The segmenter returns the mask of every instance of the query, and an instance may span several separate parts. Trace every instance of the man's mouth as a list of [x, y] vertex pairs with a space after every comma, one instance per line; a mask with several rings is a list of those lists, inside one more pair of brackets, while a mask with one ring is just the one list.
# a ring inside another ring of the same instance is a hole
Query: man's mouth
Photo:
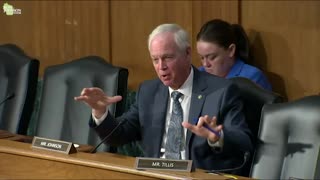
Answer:
[[169, 76], [168, 74], [165, 74], [161, 75], [161, 78], [165, 80], [166, 80], [170, 77]]

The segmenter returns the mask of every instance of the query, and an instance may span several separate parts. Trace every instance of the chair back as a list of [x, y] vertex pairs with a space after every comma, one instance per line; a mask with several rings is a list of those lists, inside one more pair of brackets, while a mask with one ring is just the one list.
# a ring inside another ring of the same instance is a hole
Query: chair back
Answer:
[[[40, 103], [39, 115], [34, 134], [38, 136], [72, 142], [82, 144], [88, 144], [94, 146], [100, 142], [100, 139], [94, 131], [88, 125], [91, 114], [91, 109], [84, 103], [75, 101], [74, 97], [79, 96], [83, 88], [92, 87], [99, 87], [108, 95], [112, 96], [116, 95], [120, 95], [124, 98], [119, 102], [110, 106], [109, 110], [113, 115], [118, 116], [122, 114], [125, 108], [126, 95], [127, 89], [128, 70], [124, 68], [113, 66], [100, 57], [96, 56], [90, 56], [74, 60], [68, 63], [53, 66], [46, 68], [43, 80], [43, 85]], [[106, 151], [110, 147], [102, 146], [97, 151]]]
[[290, 102], [266, 105], [263, 109], [261, 119], [261, 123], [259, 131], [259, 143], [254, 158], [251, 170], [251, 177], [259, 179], [320, 179], [320, 96], [307, 96]]
[[[256, 146], [257, 140], [260, 121], [261, 112], [264, 105], [267, 104], [271, 104], [276, 103], [283, 102], [284, 98], [280, 95], [271, 91], [266, 90], [247, 78], [241, 77], [233, 77], [235, 78], [230, 78], [230, 79], [238, 88], [242, 99], [244, 104], [244, 112], [248, 126], [252, 133], [252, 141], [254, 145], [255, 146]], [[251, 154], [247, 164], [242, 173], [245, 176], [249, 176], [250, 171], [251, 163], [253, 159], [253, 154]]]
[[240, 95], [244, 103], [244, 111], [247, 123], [254, 137], [254, 142], [256, 141], [258, 133], [260, 121], [261, 113], [262, 109], [265, 104], [270, 104], [283, 102], [284, 98], [280, 95], [274, 92], [266, 90], [261, 87], [252, 81], [246, 78], [242, 77], [235, 77], [229, 79], [235, 84], [236, 84], [239, 89]]
[[27, 56], [22, 49], [17, 46], [13, 44], [5, 44], [0, 46], [0, 102], [1, 100], [0, 109], [0, 129], [9, 131], [10, 132], [25, 135], [27, 134], [28, 125], [32, 114], [36, 93], [37, 86], [39, 65], [39, 61]]

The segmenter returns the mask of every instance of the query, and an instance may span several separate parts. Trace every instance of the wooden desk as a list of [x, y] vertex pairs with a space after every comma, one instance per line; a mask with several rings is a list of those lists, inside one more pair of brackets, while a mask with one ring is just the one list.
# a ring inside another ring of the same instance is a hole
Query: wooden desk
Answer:
[[[92, 146], [80, 145], [77, 153], [69, 155], [43, 150], [31, 148], [32, 137], [14, 134], [0, 129], [0, 179], [21, 179], [25, 178], [32, 179], [52, 179], [56, 178], [69, 179], [95, 179], [99, 178], [106, 179], [234, 179], [227, 175], [206, 174], [203, 170], [198, 169], [194, 172], [189, 173], [187, 172], [159, 171], [150, 170], [144, 171], [134, 169], [135, 158], [109, 153], [97, 153], [93, 154], [85, 153], [83, 152], [88, 152], [93, 148]], [[236, 176], [237, 178], [244, 179], [251, 179], [249, 178]]]
[[107, 179], [229, 179], [231, 178], [213, 174], [208, 174], [203, 171], [198, 169], [194, 172], [189, 173], [187, 172], [161, 171], [147, 170], [143, 171], [134, 169], [135, 158], [109, 153], [96, 153], [94, 154], [79, 152], [70, 155], [33, 148], [32, 149], [31, 144], [4, 139], [0, 139], [0, 179], [21, 179], [25, 178], [32, 179], [52, 179], [56, 178], [71, 179], [96, 179], [100, 178]]
[[[10, 132], [4, 130], [0, 130], [0, 139], [5, 139], [9, 140], [22, 142], [31, 144], [33, 139], [33, 137], [24, 135], [14, 134]], [[77, 147], [77, 151], [84, 152], [91, 152], [94, 148], [93, 146], [87, 145], [79, 145], [79, 147]]]

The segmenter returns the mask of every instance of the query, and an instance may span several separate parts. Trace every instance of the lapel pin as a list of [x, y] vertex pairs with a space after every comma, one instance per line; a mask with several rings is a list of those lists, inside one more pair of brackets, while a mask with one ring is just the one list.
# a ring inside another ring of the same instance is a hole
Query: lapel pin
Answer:
[[198, 95], [198, 99], [201, 99], [202, 97], [202, 95]]

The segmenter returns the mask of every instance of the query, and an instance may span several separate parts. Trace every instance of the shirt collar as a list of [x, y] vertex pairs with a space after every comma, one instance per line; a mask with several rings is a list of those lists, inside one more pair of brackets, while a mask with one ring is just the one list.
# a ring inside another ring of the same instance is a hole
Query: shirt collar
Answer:
[[241, 59], [237, 58], [235, 64], [234, 64], [226, 77], [228, 79], [232, 77], [240, 76], [239, 75], [240, 73], [244, 64], [245, 64]]
[[[185, 98], [186, 97], [191, 97], [192, 91], [192, 86], [193, 82], [194, 72], [193, 68], [191, 66], [191, 70], [190, 73], [188, 77], [184, 83], [180, 88], [175, 91], [177, 91], [183, 94]], [[171, 93], [175, 90], [170, 87], [169, 88], [170, 97], [171, 97]]]

